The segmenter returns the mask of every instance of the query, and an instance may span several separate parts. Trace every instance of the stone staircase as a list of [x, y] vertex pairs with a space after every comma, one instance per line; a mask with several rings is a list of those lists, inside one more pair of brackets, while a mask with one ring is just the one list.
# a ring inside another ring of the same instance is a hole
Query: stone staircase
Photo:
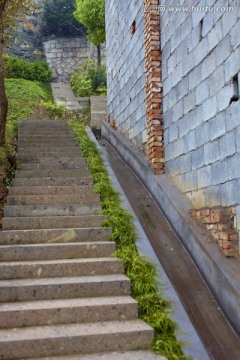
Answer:
[[112, 229], [100, 227], [106, 216], [101, 215], [101, 208], [99, 196], [93, 192], [92, 178], [72, 132], [67, 123], [60, 121], [42, 121], [32, 120], [19, 122], [19, 168], [9, 192], [0, 240], [0, 359], [73, 359], [92, 360], [96, 359], [127, 360], [156, 360], [162, 358], [148, 351], [153, 335], [152, 329], [145, 323], [137, 318], [137, 302], [130, 297], [130, 281], [123, 273], [122, 261], [111, 256], [115, 249], [115, 243], [108, 241]]

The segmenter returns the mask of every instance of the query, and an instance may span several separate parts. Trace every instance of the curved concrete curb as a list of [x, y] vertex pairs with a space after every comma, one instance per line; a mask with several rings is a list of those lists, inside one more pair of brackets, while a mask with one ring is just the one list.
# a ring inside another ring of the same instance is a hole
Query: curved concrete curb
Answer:
[[105, 122], [102, 126], [102, 136], [108, 140], [125, 161], [141, 180], [162, 210], [169, 222], [191, 255], [202, 275], [237, 333], [240, 334], [240, 313], [238, 310], [240, 307], [240, 283], [239, 279], [240, 269], [240, 263], [239, 259], [233, 258], [226, 258], [219, 250], [216, 245], [209, 237], [208, 233], [197, 224], [191, 217], [189, 212], [192, 206], [181, 193], [170, 181], [166, 175], [154, 175], [142, 152], [134, 147], [134, 145], [120, 133], [113, 129]]

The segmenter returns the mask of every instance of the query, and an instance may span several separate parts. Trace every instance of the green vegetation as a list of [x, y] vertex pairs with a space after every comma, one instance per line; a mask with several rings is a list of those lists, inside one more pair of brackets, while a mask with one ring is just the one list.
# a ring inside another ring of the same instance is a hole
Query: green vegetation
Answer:
[[6, 86], [6, 90], [9, 102], [9, 111], [7, 120], [9, 125], [9, 122], [16, 121], [20, 119], [24, 119], [29, 117], [35, 113], [35, 107], [40, 105], [41, 101], [51, 101], [51, 94], [49, 91], [49, 87], [39, 82], [33, 82], [28, 80], [20, 79], [6, 79], [5, 82]]
[[157, 353], [165, 356], [170, 360], [186, 360], [187, 358], [183, 353], [181, 344], [176, 338], [176, 326], [169, 314], [168, 301], [163, 298], [159, 292], [156, 267], [143, 257], [139, 255], [135, 244], [137, 236], [132, 220], [131, 215], [121, 207], [121, 202], [119, 194], [112, 186], [107, 171], [95, 145], [89, 138], [84, 127], [76, 121], [72, 121], [70, 124], [79, 142], [82, 152], [86, 158], [94, 180], [95, 189], [100, 195], [101, 201], [103, 208], [103, 213], [109, 217], [105, 222], [103, 226], [112, 227], [112, 232], [111, 240], [116, 242], [117, 246], [116, 256], [123, 260], [125, 269], [125, 274], [131, 279], [132, 289], [132, 296], [139, 302], [139, 317], [145, 321], [154, 328], [155, 334], [153, 346], [153, 350]]
[[97, 66], [96, 61], [90, 59], [85, 62], [85, 64], [79, 67], [76, 72], [71, 78], [71, 86], [76, 96], [85, 97], [93, 95], [99, 95], [105, 96], [107, 92], [106, 81], [106, 65]]
[[105, 42], [105, 0], [76, 0], [76, 10], [74, 13], [74, 17], [82, 24], [87, 28], [88, 40], [92, 43], [97, 46], [98, 52], [98, 65], [101, 66], [101, 49], [100, 45]]
[[23, 79], [28, 80], [35, 81], [39, 81], [49, 83], [51, 80], [52, 75], [47, 62], [42, 61], [28, 62], [22, 59], [17, 58], [9, 56], [3, 56], [5, 72], [5, 78]]
[[79, 22], [74, 18], [73, 13], [75, 9], [75, 0], [44, 0], [44, 14], [43, 12], [44, 23], [42, 29], [44, 35], [69, 36], [86, 36], [86, 30], [83, 25], [79, 24]]
[[23, 119], [36, 116], [36, 111], [39, 116], [39, 109], [42, 107], [41, 102], [43, 101], [51, 103], [52, 99], [50, 84], [38, 82], [34, 82], [22, 79], [5, 79], [6, 90], [9, 103], [9, 108], [6, 129], [6, 141], [4, 145], [0, 146], [0, 176], [7, 185], [9, 184], [14, 173], [14, 169], [16, 165], [16, 144], [18, 121], [19, 119]]

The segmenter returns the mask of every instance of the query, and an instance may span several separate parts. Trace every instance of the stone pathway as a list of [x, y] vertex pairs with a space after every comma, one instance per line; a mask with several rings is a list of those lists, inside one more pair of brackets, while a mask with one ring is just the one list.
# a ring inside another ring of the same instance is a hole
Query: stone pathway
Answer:
[[164, 359], [148, 351], [153, 335], [152, 329], [145, 323], [137, 318], [137, 302], [130, 297], [130, 281], [123, 273], [122, 261], [111, 256], [115, 249], [115, 244], [108, 241], [112, 229], [100, 227], [106, 216], [100, 215], [101, 208], [99, 196], [93, 193], [92, 178], [72, 132], [67, 123], [60, 121], [32, 121], [19, 122], [19, 168], [9, 192], [0, 243], [0, 359], [71, 359], [94, 360], [103, 359], [110, 360], [157, 360]]
[[90, 102], [89, 98], [74, 97], [76, 96], [74, 94], [69, 83], [62, 83], [58, 82], [60, 83], [53, 83], [51, 84], [54, 100], [56, 104], [61, 104], [61, 103], [65, 105], [67, 110], [76, 111], [80, 111], [84, 105], [90, 106]]

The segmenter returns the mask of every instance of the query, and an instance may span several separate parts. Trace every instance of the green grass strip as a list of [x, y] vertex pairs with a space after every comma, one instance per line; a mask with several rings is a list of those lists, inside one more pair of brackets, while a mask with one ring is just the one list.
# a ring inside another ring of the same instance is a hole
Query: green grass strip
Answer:
[[161, 296], [159, 289], [159, 285], [156, 266], [139, 254], [136, 246], [137, 234], [134, 226], [132, 217], [121, 205], [121, 199], [119, 193], [114, 189], [103, 161], [99, 153], [96, 145], [88, 136], [83, 125], [76, 121], [70, 121], [70, 125], [74, 132], [83, 154], [86, 158], [89, 168], [92, 174], [95, 188], [100, 197], [103, 209], [103, 214], [107, 215], [108, 219], [104, 222], [103, 226], [112, 228], [111, 240], [116, 242], [117, 247], [116, 256], [124, 261], [124, 265], [125, 273], [131, 280], [132, 291], [131, 295], [138, 301], [139, 311], [139, 317], [151, 326], [154, 330], [154, 340], [152, 348], [154, 352], [165, 356], [170, 360], [184, 360], [189, 358], [184, 355], [182, 348], [182, 344], [176, 337], [177, 326], [173, 320], [169, 316], [169, 302]]

